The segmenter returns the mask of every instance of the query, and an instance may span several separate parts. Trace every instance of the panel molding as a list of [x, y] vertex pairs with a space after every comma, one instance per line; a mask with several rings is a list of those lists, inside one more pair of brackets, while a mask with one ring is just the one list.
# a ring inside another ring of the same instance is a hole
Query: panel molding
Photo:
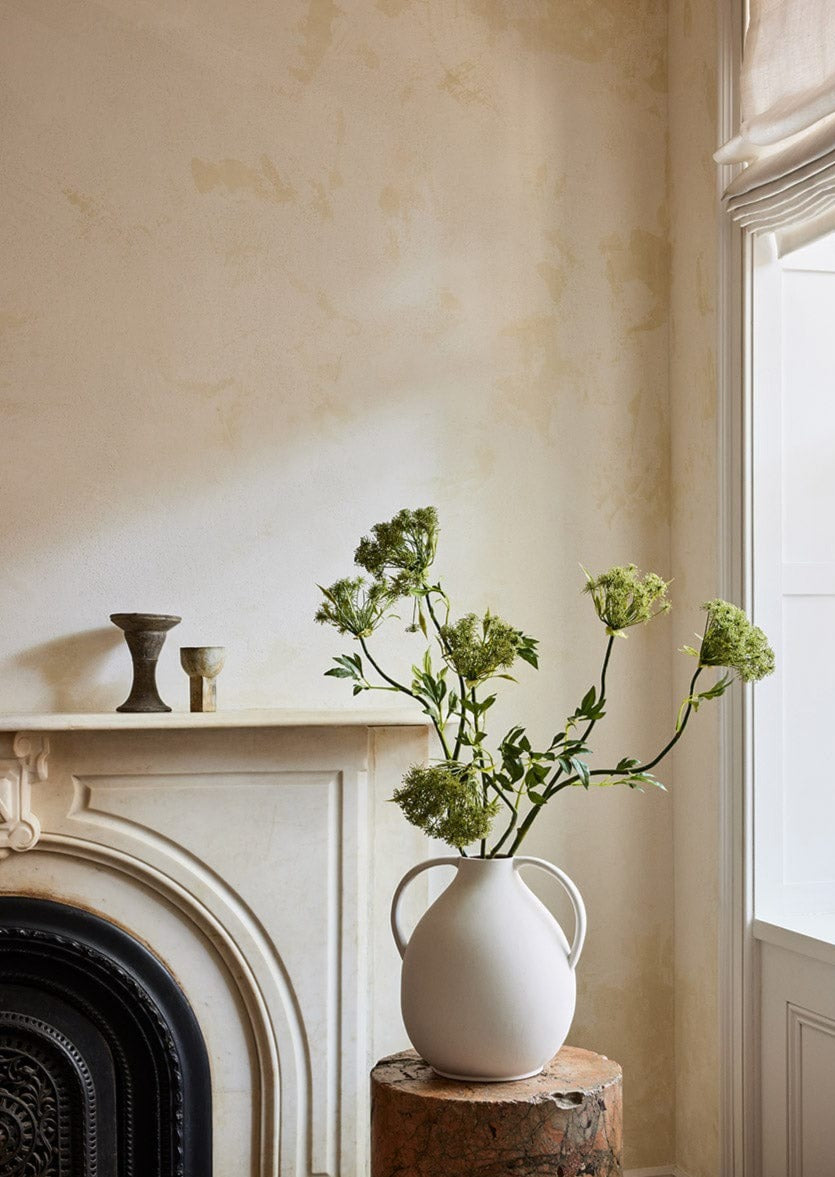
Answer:
[[803, 1030], [808, 1028], [831, 1037], [835, 1045], [835, 1020], [787, 1000], [786, 1009], [787, 1053], [786, 1062], [787, 1143], [788, 1177], [803, 1177]]

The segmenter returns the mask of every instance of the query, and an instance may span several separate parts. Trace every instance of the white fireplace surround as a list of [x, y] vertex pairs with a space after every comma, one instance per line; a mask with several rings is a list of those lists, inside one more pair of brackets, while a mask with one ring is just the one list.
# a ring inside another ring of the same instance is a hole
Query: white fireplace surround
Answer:
[[[176, 977], [195, 1011], [207, 1044], [212, 1074], [215, 1177], [361, 1177], [367, 1172], [368, 1069], [376, 1058], [407, 1045], [399, 1014], [399, 961], [387, 927], [390, 896], [400, 875], [426, 853], [424, 840], [386, 800], [407, 766], [427, 757], [427, 727], [409, 713], [297, 713], [262, 711], [200, 715], [7, 716], [0, 723], [0, 893], [38, 896], [75, 905], [111, 920], [148, 945]], [[418, 885], [410, 899], [415, 915], [427, 901]]]

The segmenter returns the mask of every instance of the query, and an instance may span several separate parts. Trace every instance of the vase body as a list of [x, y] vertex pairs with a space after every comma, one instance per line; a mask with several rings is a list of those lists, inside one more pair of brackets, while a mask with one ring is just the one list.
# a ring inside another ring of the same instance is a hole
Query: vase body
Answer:
[[[472, 1081], [507, 1081], [536, 1075], [563, 1045], [573, 1018], [576, 992], [575, 969], [585, 934], [585, 912], [577, 887], [557, 868], [542, 860], [526, 858], [471, 859], [450, 857], [421, 864], [407, 874], [396, 892], [392, 910], [392, 929], [403, 958], [401, 996], [404, 1024], [415, 1049], [440, 1075]], [[456, 878], [425, 913], [407, 944], [400, 929], [398, 906], [404, 886], [422, 870], [440, 863], [456, 866]], [[525, 884], [518, 872], [523, 865], [535, 866], [557, 877], [568, 892], [575, 910], [576, 932], [571, 946], [556, 920]]]
[[133, 662], [133, 681], [129, 697], [115, 710], [119, 712], [140, 713], [170, 712], [171, 708], [160, 698], [156, 681], [156, 667], [168, 631], [181, 622], [180, 616], [134, 613], [111, 614], [109, 619], [123, 631]]

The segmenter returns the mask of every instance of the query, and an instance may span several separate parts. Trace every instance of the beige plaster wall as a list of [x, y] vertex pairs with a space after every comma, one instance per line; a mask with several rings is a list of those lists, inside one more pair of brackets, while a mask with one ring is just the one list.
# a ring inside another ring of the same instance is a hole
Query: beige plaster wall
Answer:
[[[717, 6], [714, 0], [671, 0], [669, 8], [671, 282], [670, 357], [672, 504], [671, 562], [676, 576], [676, 595], [692, 614], [719, 591], [718, 564], [716, 305], [718, 217], [716, 168], [712, 160], [717, 134]], [[717, 972], [719, 880], [718, 706], [704, 707], [674, 758], [676, 1109], [676, 1157], [687, 1177], [716, 1177], [719, 1171], [719, 1020]], [[674, 655], [674, 687], [678, 698], [684, 697], [692, 665], [687, 657]], [[676, 629], [677, 645], [691, 639], [686, 627]]]
[[[594, 570], [627, 559], [669, 574], [668, 277], [666, 0], [285, 0], [267, 5], [256, 0], [17, 0], [0, 4], [3, 161], [0, 381], [3, 576], [0, 585], [0, 710], [109, 710], [124, 698], [128, 658], [107, 616], [116, 609], [182, 612], [159, 672], [164, 696], [184, 708], [187, 686], [175, 659], [178, 644], [225, 643], [230, 653], [219, 687], [222, 706], [351, 706], [346, 690], [321, 672], [341, 644], [312, 624], [316, 583], [344, 573], [359, 533], [405, 504], [436, 503], [444, 525], [441, 567], [463, 608], [493, 607], [542, 639], [543, 672], [525, 675], [499, 720], [527, 719], [536, 737], [548, 736], [596, 676], [603, 638], [580, 594], [579, 560]], [[529, 842], [578, 878], [591, 915], [574, 1040], [618, 1058], [626, 1068], [627, 1165], [659, 1166], [674, 1158], [671, 799], [661, 793], [570, 796]], [[640, 756], [660, 747], [672, 719], [669, 656], [672, 620], [619, 642], [603, 749]], [[683, 1017], [692, 1025], [700, 1010], [685, 996]]]

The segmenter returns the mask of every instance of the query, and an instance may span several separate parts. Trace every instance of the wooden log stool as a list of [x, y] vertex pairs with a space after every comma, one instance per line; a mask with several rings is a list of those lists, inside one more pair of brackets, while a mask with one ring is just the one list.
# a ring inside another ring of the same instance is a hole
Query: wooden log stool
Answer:
[[371, 1177], [577, 1177], [582, 1174], [597, 1177], [622, 1177], [622, 1073], [619, 1065], [596, 1053], [565, 1046], [536, 1078], [504, 1083], [469, 1083], [440, 1078], [413, 1050], [382, 1059], [372, 1071], [371, 1150]]

